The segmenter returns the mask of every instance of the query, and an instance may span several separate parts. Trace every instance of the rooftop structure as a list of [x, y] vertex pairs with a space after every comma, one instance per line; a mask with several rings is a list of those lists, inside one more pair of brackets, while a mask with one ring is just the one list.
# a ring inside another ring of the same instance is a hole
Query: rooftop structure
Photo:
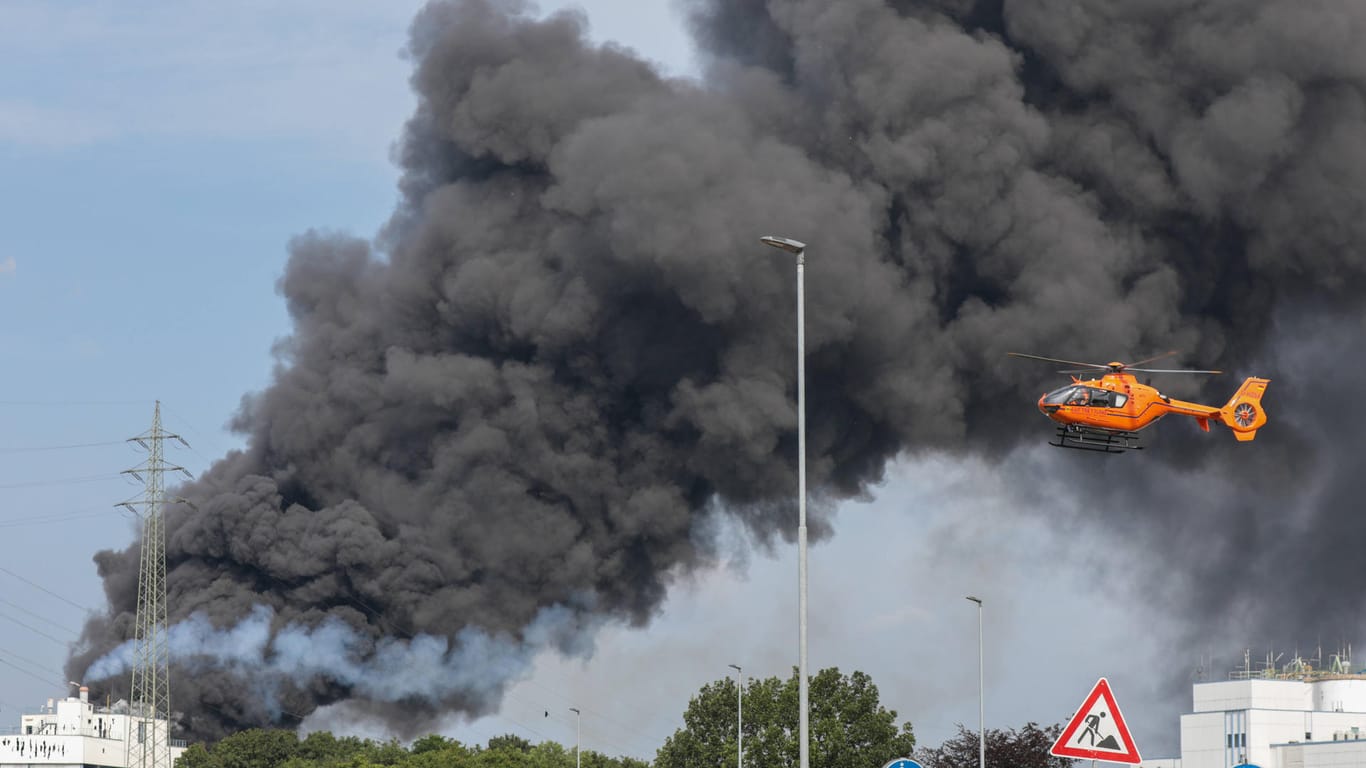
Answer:
[[1325, 768], [1329, 766], [1366, 765], [1366, 674], [1353, 671], [1349, 651], [1332, 656], [1327, 666], [1298, 657], [1278, 668], [1279, 657], [1254, 667], [1245, 653], [1244, 665], [1222, 682], [1198, 682], [1193, 686], [1192, 711], [1181, 716], [1181, 757], [1143, 761], [1142, 768], [1233, 768], [1249, 764], [1263, 768]]

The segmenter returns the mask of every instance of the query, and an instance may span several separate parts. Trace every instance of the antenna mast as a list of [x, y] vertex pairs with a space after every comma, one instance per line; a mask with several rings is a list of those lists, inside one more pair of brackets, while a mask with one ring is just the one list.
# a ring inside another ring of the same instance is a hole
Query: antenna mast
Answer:
[[136, 624], [136, 647], [131, 685], [131, 715], [137, 728], [127, 738], [127, 765], [131, 768], [171, 768], [169, 737], [170, 717], [169, 691], [165, 533], [162, 517], [164, 504], [164, 472], [179, 471], [191, 476], [183, 467], [166, 464], [163, 459], [163, 441], [173, 439], [188, 447], [180, 436], [165, 432], [161, 427], [160, 404], [157, 400], [151, 429], [127, 441], [139, 445], [149, 453], [148, 460], [138, 467], [122, 472], [146, 483], [143, 499], [131, 500], [119, 504], [139, 515], [143, 522]]

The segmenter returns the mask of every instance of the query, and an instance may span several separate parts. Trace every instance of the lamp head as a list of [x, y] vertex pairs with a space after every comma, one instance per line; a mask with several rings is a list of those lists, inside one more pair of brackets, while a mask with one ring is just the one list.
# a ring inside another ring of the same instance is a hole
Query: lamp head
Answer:
[[728, 667], [734, 669], [738, 672], [742, 672], [742, 668], [738, 665], [734, 664], [729, 664]]
[[983, 605], [983, 600], [977, 597], [973, 596], [967, 596], [966, 599], [977, 604], [979, 607]]
[[767, 245], [798, 255], [802, 253], [806, 247], [806, 244], [799, 241], [788, 238], [773, 236], [765, 236], [761, 238], [761, 242]]

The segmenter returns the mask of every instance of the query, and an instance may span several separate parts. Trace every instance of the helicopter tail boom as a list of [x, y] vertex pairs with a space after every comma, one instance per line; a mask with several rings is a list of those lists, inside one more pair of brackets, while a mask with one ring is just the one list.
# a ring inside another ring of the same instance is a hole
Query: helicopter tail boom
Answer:
[[1218, 419], [1233, 431], [1237, 441], [1252, 441], [1258, 429], [1265, 425], [1267, 416], [1261, 405], [1261, 399], [1269, 383], [1269, 379], [1249, 377], [1223, 408], [1218, 411]]

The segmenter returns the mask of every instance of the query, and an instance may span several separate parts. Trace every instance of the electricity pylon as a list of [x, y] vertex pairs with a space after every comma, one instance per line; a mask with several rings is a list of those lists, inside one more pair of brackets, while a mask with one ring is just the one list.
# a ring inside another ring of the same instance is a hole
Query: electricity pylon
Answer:
[[136, 649], [132, 674], [130, 715], [135, 725], [127, 740], [127, 765], [131, 768], [172, 768], [169, 739], [170, 720], [167, 619], [166, 553], [162, 511], [166, 501], [164, 495], [164, 472], [179, 471], [191, 476], [183, 467], [166, 464], [163, 459], [163, 442], [171, 438], [188, 447], [181, 436], [165, 432], [161, 427], [160, 404], [157, 400], [151, 430], [129, 440], [148, 451], [148, 459], [141, 466], [122, 472], [145, 482], [145, 497], [120, 504], [141, 517], [143, 522], [136, 622]]

